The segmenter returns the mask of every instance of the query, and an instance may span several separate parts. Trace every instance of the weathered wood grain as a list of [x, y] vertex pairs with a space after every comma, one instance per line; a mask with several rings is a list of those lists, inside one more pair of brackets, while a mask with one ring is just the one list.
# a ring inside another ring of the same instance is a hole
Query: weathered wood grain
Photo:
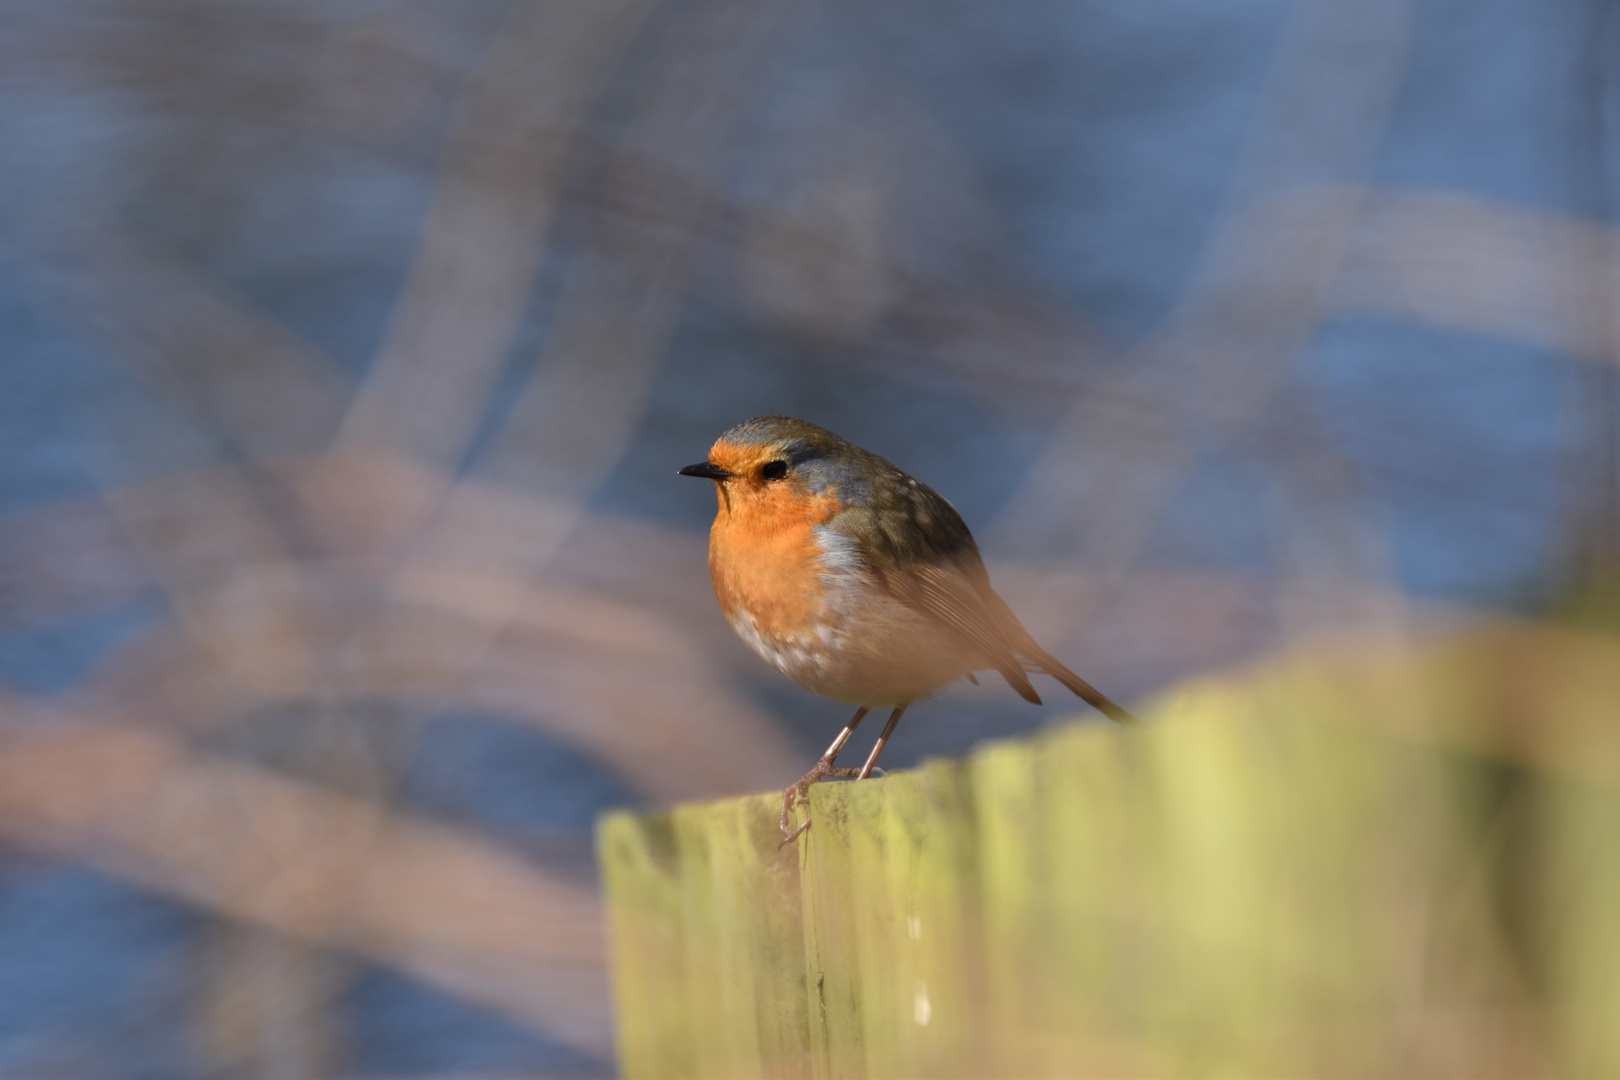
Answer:
[[[811, 793], [815, 825], [797, 847], [777, 849], [775, 795], [678, 808], [664, 815], [604, 817], [599, 837], [614, 944], [621, 1064], [627, 1076], [1616, 1075], [1620, 1061], [1620, 782], [1611, 753], [1620, 714], [1620, 643], [1510, 628], [1477, 632], [1409, 653], [1287, 657], [1238, 679], [1207, 681], [1159, 702], [1143, 732], [1081, 722], [876, 781], [819, 784]], [[1560, 674], [1560, 693], [1519, 700], [1476, 690], [1531, 659], [1526, 685], [1542, 685], [1550, 661]]]

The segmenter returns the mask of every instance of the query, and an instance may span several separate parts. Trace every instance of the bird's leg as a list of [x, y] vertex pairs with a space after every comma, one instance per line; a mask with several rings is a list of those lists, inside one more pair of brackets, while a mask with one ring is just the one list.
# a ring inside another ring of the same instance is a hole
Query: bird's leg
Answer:
[[865, 779], [870, 775], [907, 705], [901, 704], [894, 709], [863, 767], [859, 771], [856, 779]]
[[811, 770], [784, 791], [780, 824], [785, 837], [784, 844], [792, 840], [810, 826], [809, 816], [797, 829], [789, 830], [788, 819], [795, 801], [808, 802], [807, 792], [811, 785], [830, 776], [855, 776], [856, 769], [837, 769], [834, 764], [837, 756], [868, 712], [868, 707], [862, 706], [845, 726], [826, 751]]

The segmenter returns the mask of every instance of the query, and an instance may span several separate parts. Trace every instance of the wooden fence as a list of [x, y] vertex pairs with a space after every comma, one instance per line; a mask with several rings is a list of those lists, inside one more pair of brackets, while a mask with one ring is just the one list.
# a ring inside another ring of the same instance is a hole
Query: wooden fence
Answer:
[[627, 1076], [1620, 1075], [1620, 641], [1502, 626], [1394, 656], [1376, 648], [1277, 661], [1241, 680], [1204, 682], [1158, 704], [1142, 732], [1083, 722], [871, 782], [819, 784], [811, 793], [815, 824], [801, 844], [780, 849], [774, 794], [603, 818], [597, 834], [612, 923], [620, 1063]]

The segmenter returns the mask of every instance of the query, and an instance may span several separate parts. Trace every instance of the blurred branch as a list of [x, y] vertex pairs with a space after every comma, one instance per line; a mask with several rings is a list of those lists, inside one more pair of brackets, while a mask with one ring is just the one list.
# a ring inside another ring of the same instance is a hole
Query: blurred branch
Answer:
[[123, 604], [153, 586], [152, 577], [105, 504], [97, 499], [59, 502], [38, 510], [0, 518], [0, 625], [66, 618]]
[[[716, 205], [700, 187], [663, 191], [666, 202], [687, 194], [696, 198], [670, 211], [679, 225], [665, 229], [648, 220], [635, 230], [618, 231], [578, 254], [563, 288], [550, 341], [539, 369], [477, 467], [479, 473], [573, 510], [613, 467], [643, 413], [667, 339], [684, 304], [699, 238], [708, 232], [707, 208]], [[716, 182], [735, 129], [757, 97], [759, 83], [771, 71], [771, 60], [797, 24], [807, 2], [738, 5], [730, 0], [699, 0], [668, 23], [619, 141], [708, 185]], [[616, 165], [605, 181], [609, 202], [620, 201], [617, 189], [644, 190], [634, 157]], [[546, 550], [554, 549], [570, 520], [561, 518]]]
[[1115, 574], [1132, 560], [1199, 453], [1230, 438], [1258, 415], [1279, 387], [1299, 344], [1315, 324], [1359, 211], [1361, 198], [1353, 189], [1322, 193], [1321, 184], [1358, 179], [1372, 158], [1405, 66], [1410, 7], [1404, 0], [1348, 5], [1327, 0], [1299, 4], [1275, 76], [1233, 186], [1232, 203], [1209, 247], [1199, 279], [1171, 327], [1082, 397], [998, 519], [998, 544], [1024, 552], [1070, 551]]
[[[643, 523], [632, 532], [622, 523], [611, 528], [620, 551], [612, 576], [625, 597], [552, 583], [566, 579], [550, 572], [557, 510], [545, 500], [517, 495], [499, 486], [471, 479], [460, 482], [437, 524], [434, 542], [419, 545], [410, 561], [387, 575], [385, 600], [349, 632], [350, 648], [330, 653], [354, 658], [340, 677], [347, 688], [356, 679], [368, 694], [425, 681], [423, 697], [483, 702], [524, 718], [588, 750], [652, 798], [690, 797], [734, 790], [738, 775], [786, 775], [797, 752], [766, 715], [733, 687], [686, 617], [712, 622], [706, 605], [672, 612], [633, 593], [637, 582], [658, 579], [672, 551], [701, 538]], [[395, 483], [411, 488], [413, 473], [389, 461], [348, 461], [334, 478], [327, 462], [285, 473], [311, 524], [311, 536], [340, 539], [355, 510], [349, 493], [358, 487], [380, 498]], [[682, 729], [668, 720], [678, 712], [705, 718], [703, 746], [660, 745]], [[706, 593], [706, 581], [686, 577], [690, 592]]]
[[[292, 686], [312, 688], [317, 677], [311, 609], [316, 599], [301, 566], [242, 472], [222, 467], [109, 490], [105, 497], [167, 598], [182, 630], [200, 653], [201, 671], [250, 697]], [[238, 652], [227, 643], [246, 635], [254, 639], [255, 648]]]
[[[1620, 370], [1611, 367], [1579, 373], [1583, 388], [1573, 406], [1575, 439], [1567, 457], [1575, 479], [1570, 519], [1573, 607], [1580, 616], [1620, 628]], [[1589, 0], [1577, 5], [1575, 23], [1581, 42], [1573, 73], [1572, 107], [1566, 115], [1572, 129], [1566, 143], [1573, 156], [1571, 171], [1577, 207], [1609, 227], [1614, 224], [1613, 124], [1615, 85], [1612, 59], [1620, 26], [1612, 0]], [[1576, 270], [1587, 272], [1604, 311], [1612, 316], [1600, 327], [1606, 334], [1604, 355], [1620, 362], [1620, 328], [1612, 314], [1620, 283], [1620, 265], [1615, 260], [1615, 245], [1610, 243], [1597, 265], [1583, 259]], [[1583, 293], [1571, 293], [1570, 300], [1586, 299]]]
[[392, 814], [359, 799], [324, 791], [245, 765], [194, 755], [156, 734], [110, 723], [54, 720], [43, 730], [13, 715], [0, 743], [0, 836], [31, 850], [82, 861], [151, 889], [303, 941], [349, 950], [543, 1029], [576, 1050], [604, 1057], [611, 1053], [599, 908], [594, 893], [499, 852], [474, 836]]
[[1397, 652], [1410, 645], [1410, 603], [1399, 589], [1399, 576], [1386, 525], [1374, 509], [1366, 475], [1334, 448], [1314, 401], [1303, 388], [1293, 387], [1278, 396], [1265, 459], [1275, 463], [1269, 521], [1277, 569], [1278, 608], [1286, 637], [1296, 642], [1310, 636], [1360, 634]]
[[1349, 314], [1404, 318], [1504, 338], [1606, 364], [1620, 364], [1620, 328], [1611, 273], [1620, 250], [1620, 235], [1607, 225], [1444, 191], [1375, 189], [1370, 192], [1331, 298], [1335, 309]]
[[58, 304], [69, 324], [86, 319], [105, 341], [110, 354], [199, 419], [209, 431], [245, 455], [263, 459], [310, 452], [325, 446], [334, 432], [352, 388], [348, 377], [318, 350], [194, 270], [130, 235], [99, 236], [85, 267], [85, 284]]
[[[787, 776], [796, 750], [759, 709], [735, 691], [689, 630], [639, 603], [533, 584], [533, 537], [548, 528], [545, 507], [475, 482], [461, 484], [448, 545], [366, 585], [351, 569], [369, 562], [364, 548], [326, 548], [321, 559], [293, 559], [239, 471], [223, 468], [131, 485], [108, 493], [108, 500], [180, 619], [181, 635], [163, 629], [129, 647], [100, 693], [161, 723], [210, 726], [262, 703], [334, 698], [402, 700], [425, 708], [458, 701], [526, 720], [586, 750], [654, 799], [703, 797], [734, 790], [739, 776]], [[399, 502], [413, 503], [413, 470], [369, 469], [347, 458], [334, 478], [319, 463], [281, 472], [311, 540], [363, 542], [346, 523], [366, 513], [347, 494], [358, 489], [387, 504], [391, 486], [403, 486]], [[702, 745], [686, 745], [680, 726], [667, 723], [673, 709], [706, 718]], [[38, 540], [72, 550], [97, 538], [58, 530], [36, 534]], [[653, 530], [643, 542], [649, 550], [669, 550], [671, 534]], [[104, 520], [87, 513], [72, 520], [82, 528], [105, 529]], [[20, 565], [37, 564], [47, 553], [21, 550]], [[145, 579], [115, 580], [119, 598]]]
[[600, 92], [614, 64], [652, 6], [652, 0], [611, 0], [580, 6], [524, 0], [468, 86], [442, 170], [433, 207], [409, 279], [368, 382], [343, 428], [345, 441], [396, 451], [453, 472], [488, 404], [488, 395], [513, 343], [555, 212], [555, 188], [568, 139]]
[[[475, 467], [478, 475], [531, 496], [526, 503], [514, 498], [500, 510], [483, 492], [461, 485], [416, 539], [397, 585], [449, 573], [464, 580], [502, 578], [515, 585], [548, 561], [582, 515], [584, 500], [616, 463], [643, 412], [670, 333], [684, 304], [697, 230], [645, 228], [611, 239], [611, 256], [590, 245], [575, 255], [561, 294], [545, 357]], [[735, 127], [755, 97], [753, 90], [802, 4], [737, 5], [729, 0], [700, 0], [665, 25], [620, 140], [701, 176], [718, 168]], [[438, 663], [471, 672], [525, 603], [521, 586], [485, 591], [480, 622], [438, 639]], [[506, 520], [517, 514], [524, 522], [522, 549], [503, 540]], [[620, 181], [617, 170], [606, 182], [641, 184], [638, 178]], [[596, 691], [627, 684], [604, 679]], [[647, 761], [633, 744], [627, 755]], [[637, 777], [652, 781], [644, 767]]]
[[[1081, 387], [1088, 373], [1077, 359], [1103, 355], [1106, 345], [1086, 323], [1060, 302], [960, 284], [911, 264], [858, 232], [865, 221], [845, 222], [829, 193], [810, 210], [740, 203], [715, 178], [680, 167], [664, 156], [580, 134], [569, 156], [561, 197], [588, 233], [609, 239], [597, 249], [610, 257], [635, 259], [639, 233], [680, 234], [688, 250], [731, 256], [733, 271], [746, 276], [741, 288], [783, 330], [857, 340], [862, 347], [849, 357], [844, 350], [813, 350], [807, 358], [831, 363], [884, 364], [923, 378], [943, 375], [996, 402], [1047, 406], [1053, 391], [1071, 394]], [[705, 271], [700, 255], [687, 256], [693, 274]], [[823, 168], [850, 168], [851, 163], [840, 160]]]
[[358, 966], [354, 959], [324, 947], [231, 919], [221, 919], [203, 933], [193, 954], [196, 1007], [192, 1015], [193, 1039], [205, 1067], [214, 1075], [267, 1080], [290, 1076], [321, 1077], [340, 1075], [345, 1034], [339, 1008]]
[[[91, 690], [98, 699], [118, 703], [148, 723], [205, 729], [264, 705], [326, 700], [395, 702], [422, 711], [453, 707], [485, 710], [508, 720], [526, 723], [590, 754], [649, 800], [703, 798], [734, 791], [742, 778], [790, 777], [799, 754], [759, 708], [733, 690], [719, 668], [696, 647], [678, 647], [687, 635], [632, 608], [562, 594], [517, 590], [526, 610], [547, 612], [539, 626], [504, 619], [509, 582], [423, 579], [415, 600], [370, 613], [356, 625], [337, 611], [311, 625], [305, 642], [323, 659], [323, 682], [298, 680], [299, 669], [286, 664], [265, 664], [251, 688], [218, 667], [216, 655], [275, 654], [282, 622], [272, 608], [256, 619], [221, 620], [212, 626], [208, 646], [159, 634], [132, 645]], [[499, 596], [503, 635], [471, 667], [457, 663], [459, 641], [491, 634], [479, 597]], [[651, 637], [674, 645], [649, 655], [640, 645]], [[687, 730], [678, 717], [701, 717], [701, 727]]]

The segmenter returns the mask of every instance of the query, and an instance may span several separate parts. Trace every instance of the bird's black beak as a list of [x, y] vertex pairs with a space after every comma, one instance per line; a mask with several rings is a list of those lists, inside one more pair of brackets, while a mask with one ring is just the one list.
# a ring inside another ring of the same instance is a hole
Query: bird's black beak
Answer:
[[722, 481], [731, 478], [734, 474], [708, 461], [704, 461], [678, 469], [678, 474]]

